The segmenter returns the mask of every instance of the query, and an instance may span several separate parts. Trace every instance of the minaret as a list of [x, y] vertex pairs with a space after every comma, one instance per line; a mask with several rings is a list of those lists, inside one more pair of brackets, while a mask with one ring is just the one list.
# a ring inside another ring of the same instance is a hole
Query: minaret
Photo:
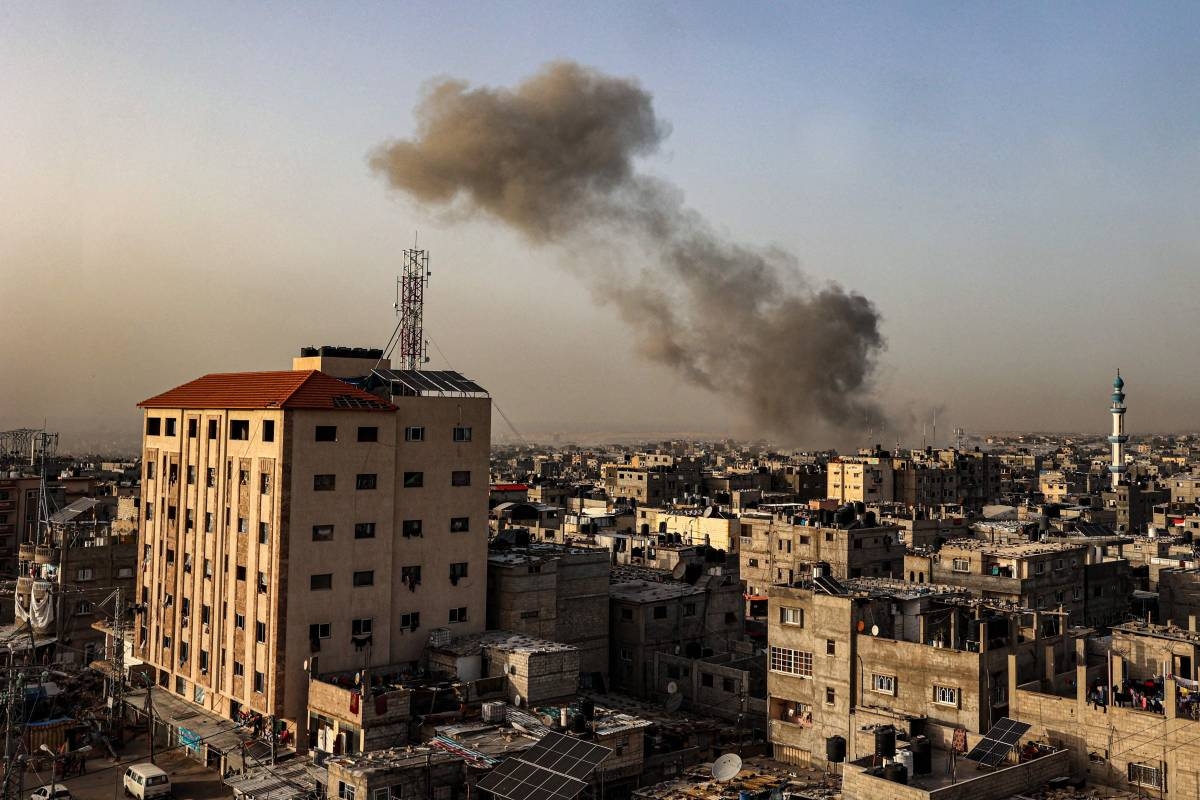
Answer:
[[1111, 474], [1112, 488], [1116, 489], [1127, 469], [1124, 454], [1124, 446], [1127, 442], [1129, 437], [1124, 433], [1124, 417], [1126, 410], [1124, 402], [1125, 396], [1123, 390], [1124, 382], [1120, 375], [1118, 369], [1116, 378], [1113, 383], [1112, 403], [1111, 410], [1113, 424], [1112, 433], [1108, 438], [1111, 447], [1112, 461], [1109, 470]]

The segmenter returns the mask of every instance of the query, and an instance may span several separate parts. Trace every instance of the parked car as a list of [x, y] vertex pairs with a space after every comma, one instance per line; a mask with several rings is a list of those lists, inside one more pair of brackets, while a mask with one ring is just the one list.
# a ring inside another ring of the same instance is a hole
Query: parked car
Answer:
[[45, 785], [33, 791], [30, 795], [30, 800], [72, 800], [72, 796], [69, 790], [66, 786], [59, 784], [53, 784], [49, 785]]

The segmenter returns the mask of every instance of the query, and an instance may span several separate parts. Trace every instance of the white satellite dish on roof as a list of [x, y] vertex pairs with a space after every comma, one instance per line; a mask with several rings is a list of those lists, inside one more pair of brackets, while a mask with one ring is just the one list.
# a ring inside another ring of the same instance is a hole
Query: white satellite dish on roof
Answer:
[[878, 636], [880, 630], [878, 625], [872, 625], [870, 630], [871, 636]]
[[673, 695], [679, 692], [679, 687], [675, 681], [669, 681], [666, 687], [666, 690], [669, 695]]
[[719, 757], [713, 763], [711, 772], [714, 779], [723, 782], [731, 780], [742, 770], [742, 760], [737, 754], [729, 753]]
[[679, 560], [672, 570], [672, 577], [676, 580], [683, 580], [687, 573], [687, 563]]
[[513, 706], [518, 708], [521, 707], [522, 702], [522, 698], [520, 693], [514, 694], [512, 702]]

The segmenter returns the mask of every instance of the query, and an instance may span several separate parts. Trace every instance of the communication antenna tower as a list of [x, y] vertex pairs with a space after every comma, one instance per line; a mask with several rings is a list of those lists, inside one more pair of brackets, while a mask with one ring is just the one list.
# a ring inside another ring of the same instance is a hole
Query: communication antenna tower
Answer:
[[965, 430], [961, 427], [957, 427], [954, 429], [955, 439], [955, 449], [962, 451], [965, 436]]
[[423, 298], [431, 273], [429, 269], [429, 256], [427, 251], [414, 248], [403, 251], [404, 261], [402, 273], [397, 279], [395, 310], [400, 319], [399, 334], [395, 344], [399, 346], [399, 359], [406, 370], [419, 370], [423, 364], [428, 363], [428, 343], [423, 334]]

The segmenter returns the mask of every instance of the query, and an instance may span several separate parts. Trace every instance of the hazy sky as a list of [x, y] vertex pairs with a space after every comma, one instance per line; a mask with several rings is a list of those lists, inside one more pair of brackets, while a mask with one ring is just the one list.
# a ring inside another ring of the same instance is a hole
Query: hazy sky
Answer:
[[394, 276], [416, 230], [433, 257], [426, 317], [436, 367], [449, 364], [485, 385], [521, 432], [588, 431], [753, 432], [726, 403], [637, 358], [632, 337], [562, 266], [554, 248], [536, 249], [496, 224], [441, 218], [386, 190], [365, 159], [384, 140], [411, 136], [423, 84], [441, 75], [484, 85], [512, 86], [551, 59], [567, 58], [642, 83], [672, 135], [638, 168], [678, 185], [691, 205], [734, 241], [790, 249], [811, 276], [836, 280], [875, 300], [889, 345], [876, 376], [882, 401], [898, 417], [919, 417], [940, 406], [939, 428], [1103, 430], [1112, 370], [1127, 375], [1130, 432], [1196, 427], [1195, 313], [1200, 282], [1196, 217], [1200, 201], [1200, 5], [1139, 3], [756, 4], [708, 3], [157, 4], [6, 2], [0, 13], [0, 429], [47, 424], [68, 434], [135, 432], [137, 401], [206, 372], [286, 368], [300, 345], [382, 345], [393, 327]]

